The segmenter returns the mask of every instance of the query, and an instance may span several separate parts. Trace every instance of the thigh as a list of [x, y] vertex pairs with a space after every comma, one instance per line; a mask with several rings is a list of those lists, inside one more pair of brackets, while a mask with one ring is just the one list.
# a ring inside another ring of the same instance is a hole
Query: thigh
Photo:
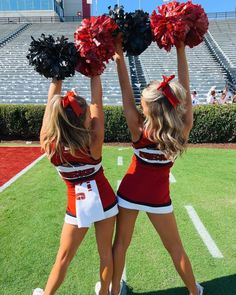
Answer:
[[65, 256], [70, 256], [72, 259], [75, 254], [77, 250], [84, 238], [88, 230], [88, 228], [78, 228], [77, 226], [65, 223], [64, 224], [62, 230], [60, 242], [60, 246], [59, 250], [58, 255]]
[[119, 208], [119, 212], [117, 216], [116, 230], [115, 241], [126, 245], [129, 245], [130, 242], [133, 234], [135, 224], [139, 211], [137, 210], [133, 210], [120, 207]]
[[114, 228], [116, 217], [114, 216], [104, 220], [96, 222], [95, 225], [95, 229], [97, 244], [99, 253], [101, 253], [103, 249], [111, 248], [113, 235], [114, 231]]
[[169, 249], [170, 247], [178, 245], [182, 245], [180, 237], [177, 226], [176, 220], [174, 214], [175, 213], [159, 214], [147, 213], [148, 216], [154, 227], [158, 233], [165, 247]]

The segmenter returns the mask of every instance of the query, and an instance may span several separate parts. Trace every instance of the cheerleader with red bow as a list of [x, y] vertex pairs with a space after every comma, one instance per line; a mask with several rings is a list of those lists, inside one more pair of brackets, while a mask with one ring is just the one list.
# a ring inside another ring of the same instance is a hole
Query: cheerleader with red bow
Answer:
[[89, 106], [85, 99], [77, 94], [73, 91], [69, 91], [65, 96], [61, 95], [62, 80], [53, 79], [50, 85], [48, 95], [48, 101], [45, 112], [40, 137], [41, 145], [48, 157], [50, 161], [55, 167], [67, 186], [67, 196], [68, 200], [64, 224], [62, 230], [60, 244], [56, 260], [49, 277], [44, 291], [38, 288], [34, 290], [34, 295], [42, 294], [47, 295], [55, 294], [56, 290], [59, 288], [63, 281], [70, 263], [91, 225], [95, 224], [95, 230], [98, 250], [100, 257], [100, 279], [101, 283], [97, 294], [102, 295], [107, 295], [112, 276], [113, 263], [112, 252], [112, 239], [115, 221], [115, 216], [118, 212], [117, 200], [115, 195], [103, 172], [101, 162], [102, 148], [104, 137], [104, 118], [102, 102], [102, 88], [100, 76], [95, 76], [91, 78], [91, 102]]
[[125, 261], [126, 252], [131, 241], [136, 219], [140, 210], [145, 211], [171, 257], [175, 267], [191, 295], [198, 295], [203, 294], [203, 287], [196, 283], [190, 262], [182, 244], [177, 227], [169, 190], [169, 174], [176, 158], [184, 152], [193, 122], [192, 104], [190, 92], [188, 66], [185, 51], [185, 46], [183, 42], [176, 48], [178, 65], [178, 81], [174, 81], [174, 76], [167, 77], [163, 75], [163, 81], [153, 81], [142, 91], [141, 102], [143, 117], [137, 110], [123, 54], [121, 37], [118, 37], [116, 45], [116, 54], [115, 58], [122, 94], [124, 112], [131, 135], [134, 154], [127, 172], [118, 189], [118, 199], [119, 211], [116, 230], [116, 235], [113, 247], [114, 263], [114, 269], [111, 294], [116, 295], [121, 293], [120, 283]]

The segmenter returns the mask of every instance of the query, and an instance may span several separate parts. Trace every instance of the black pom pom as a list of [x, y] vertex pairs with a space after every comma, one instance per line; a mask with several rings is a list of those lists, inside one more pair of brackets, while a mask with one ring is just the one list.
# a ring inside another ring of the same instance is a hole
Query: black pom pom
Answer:
[[66, 41], [69, 39], [63, 36], [59, 38], [59, 37], [55, 40], [50, 34], [47, 38], [43, 33], [40, 39], [36, 40], [32, 37], [32, 41], [30, 45], [29, 52], [26, 57], [28, 58], [30, 65], [34, 66], [35, 70], [40, 74], [48, 78], [55, 78], [59, 80], [63, 80], [67, 77], [72, 77], [75, 73], [75, 67], [78, 61], [78, 55], [74, 43]]
[[124, 7], [116, 5], [113, 10], [109, 6], [109, 14], [111, 18], [113, 18], [119, 27], [119, 29], [123, 34], [123, 50], [129, 55], [135, 56], [139, 55], [146, 50], [153, 40], [151, 27], [150, 23], [149, 14], [141, 10], [137, 10], [131, 13], [124, 13]]

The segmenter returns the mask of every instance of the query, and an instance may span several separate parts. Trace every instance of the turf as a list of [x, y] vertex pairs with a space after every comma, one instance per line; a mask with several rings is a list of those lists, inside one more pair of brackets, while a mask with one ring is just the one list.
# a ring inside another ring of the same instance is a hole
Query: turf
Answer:
[[[179, 228], [184, 245], [193, 265], [194, 271], [197, 278], [205, 287], [205, 295], [236, 295], [236, 278], [235, 274], [236, 256], [236, 232], [235, 225], [236, 201], [235, 162], [236, 150], [206, 149], [189, 149], [185, 155], [177, 160], [172, 171], [178, 183], [171, 184], [171, 193]], [[66, 203], [66, 189], [64, 184], [45, 157], [40, 162], [8, 188], [0, 196], [0, 295], [26, 295], [31, 294], [32, 288], [44, 286], [54, 261], [57, 252]], [[168, 295], [188, 294], [175, 270], [170, 259], [145, 214], [140, 214], [137, 222], [133, 239], [128, 252], [127, 263], [127, 280], [129, 288], [129, 294], [164, 294]], [[57, 293], [61, 295], [85, 295], [94, 294], [94, 286], [98, 278], [98, 272], [99, 262], [96, 247], [93, 227], [87, 235], [69, 269], [65, 282]], [[104, 147], [103, 164], [106, 174], [115, 190], [117, 181], [122, 178], [129, 163], [132, 153], [131, 149], [121, 149], [117, 147]], [[193, 226], [184, 207], [189, 204], [193, 205], [204, 224], [224, 256], [223, 260], [212, 258]], [[125, 166], [117, 166], [117, 156], [123, 156]]]

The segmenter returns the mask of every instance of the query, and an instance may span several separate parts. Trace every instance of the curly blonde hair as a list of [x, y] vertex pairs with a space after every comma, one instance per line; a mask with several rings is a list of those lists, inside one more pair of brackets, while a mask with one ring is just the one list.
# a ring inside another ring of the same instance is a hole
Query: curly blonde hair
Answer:
[[42, 148], [44, 149], [49, 159], [51, 160], [54, 154], [57, 153], [59, 154], [61, 160], [64, 161], [62, 154], [62, 149], [65, 147], [69, 148], [71, 154], [74, 156], [76, 155], [76, 150], [87, 151], [90, 143], [90, 131], [84, 127], [84, 123], [86, 119], [86, 114], [88, 106], [85, 99], [79, 96], [75, 96], [75, 98], [81, 107], [84, 112], [79, 116], [76, 115], [73, 110], [70, 106], [65, 108], [64, 109], [61, 102], [63, 98], [61, 95], [54, 95], [54, 97], [50, 100], [49, 105], [49, 110], [50, 116], [46, 125], [45, 132], [41, 141]]
[[163, 151], [167, 159], [173, 160], [179, 155], [183, 153], [186, 148], [187, 140], [183, 133], [184, 127], [183, 116], [185, 112], [185, 107], [184, 107], [186, 96], [186, 91], [182, 85], [179, 82], [175, 81], [169, 83], [172, 92], [178, 99], [180, 103], [174, 108], [169, 101], [162, 92], [163, 91], [157, 89], [160, 84], [160, 81], [153, 81], [142, 91], [142, 98], [146, 103], [148, 111], [147, 112], [145, 122], [145, 128], [147, 135], [149, 139], [157, 144], [157, 148]]

